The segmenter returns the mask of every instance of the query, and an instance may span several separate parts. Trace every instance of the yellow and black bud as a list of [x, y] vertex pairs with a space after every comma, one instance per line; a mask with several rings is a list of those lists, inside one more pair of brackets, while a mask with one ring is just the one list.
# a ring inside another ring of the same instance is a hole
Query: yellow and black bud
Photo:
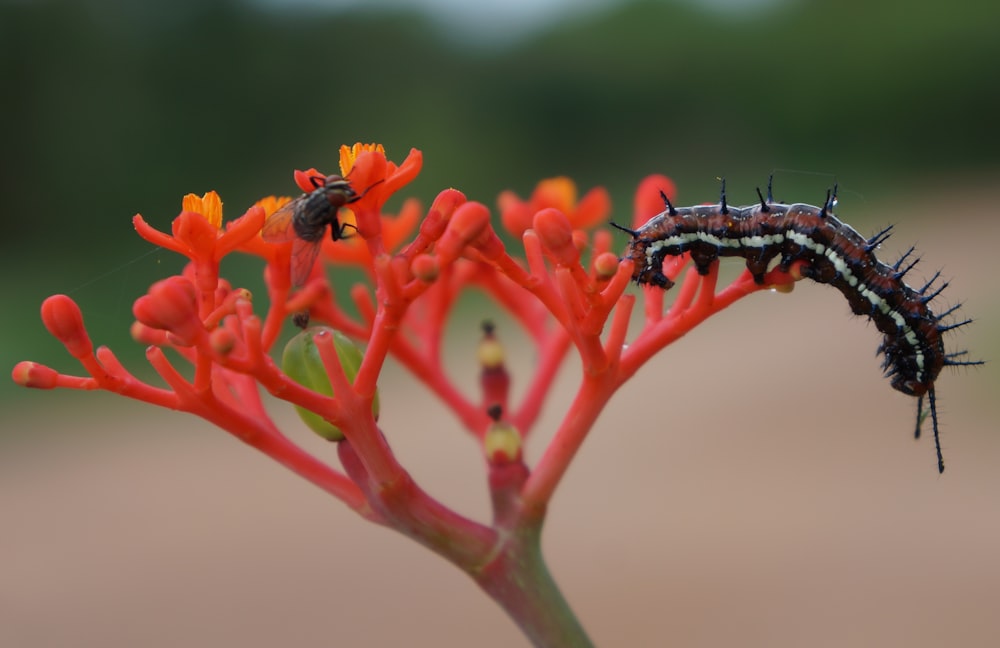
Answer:
[[480, 382], [484, 406], [489, 407], [498, 406], [502, 408], [506, 407], [510, 384], [510, 378], [505, 365], [505, 351], [503, 346], [496, 336], [494, 323], [487, 320], [482, 323], [483, 336], [480, 341], [477, 350], [477, 358], [481, 368], [480, 375]]
[[509, 423], [501, 421], [502, 409], [498, 406], [489, 407], [488, 413], [494, 422], [483, 436], [483, 446], [485, 455], [488, 462], [495, 465], [512, 463], [521, 460], [522, 437], [518, 429]]

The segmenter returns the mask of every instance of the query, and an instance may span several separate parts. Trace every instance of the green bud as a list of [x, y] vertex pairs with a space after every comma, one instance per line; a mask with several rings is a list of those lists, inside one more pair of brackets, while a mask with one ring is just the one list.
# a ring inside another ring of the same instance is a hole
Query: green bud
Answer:
[[[363, 353], [355, 343], [340, 332], [328, 327], [314, 326], [304, 330], [289, 340], [284, 349], [282, 359], [282, 369], [291, 378], [300, 384], [312, 390], [333, 397], [333, 389], [313, 338], [318, 332], [327, 331], [332, 335], [336, 352], [348, 380], [353, 381], [362, 363]], [[312, 411], [296, 406], [299, 416], [307, 426], [323, 438], [332, 441], [340, 441], [345, 437], [340, 429]], [[379, 399], [377, 390], [372, 405], [373, 415], [377, 420], [379, 413]]]

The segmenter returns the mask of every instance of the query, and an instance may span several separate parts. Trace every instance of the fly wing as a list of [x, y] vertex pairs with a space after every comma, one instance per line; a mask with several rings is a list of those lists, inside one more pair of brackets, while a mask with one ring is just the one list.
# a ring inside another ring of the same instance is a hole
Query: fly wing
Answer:
[[321, 239], [314, 242], [308, 242], [296, 237], [292, 249], [292, 254], [290, 268], [292, 286], [298, 287], [303, 285], [311, 273], [314, 264], [321, 248]]
[[296, 238], [296, 234], [293, 224], [295, 214], [298, 210], [300, 205], [300, 199], [296, 199], [288, 202], [269, 216], [261, 230], [261, 234], [264, 240], [271, 243], [280, 243], [290, 241]]

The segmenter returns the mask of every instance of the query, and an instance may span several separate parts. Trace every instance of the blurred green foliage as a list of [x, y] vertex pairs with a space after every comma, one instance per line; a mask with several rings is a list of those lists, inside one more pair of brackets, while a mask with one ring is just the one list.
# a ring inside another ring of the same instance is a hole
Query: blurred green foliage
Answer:
[[[488, 204], [506, 187], [526, 195], [542, 177], [568, 173], [583, 187], [608, 185], [626, 221], [633, 185], [648, 172], [664, 172], [679, 181], [682, 203], [714, 200], [718, 176], [729, 176], [732, 202], [752, 201], [754, 188], [775, 168], [830, 173], [869, 197], [905, 190], [907, 178], [986, 169], [996, 164], [1000, 132], [997, 127], [1000, 3], [960, 0], [948, 3], [826, 0], [781, 3], [767, 10], [731, 14], [666, 2], [640, 1], [613, 6], [600, 15], [568, 16], [565, 22], [504, 47], [477, 46], [475, 33], [448, 33], [417, 12], [322, 13], [217, 0], [140, 3], [124, 0], [40, 1], [0, 3], [0, 64], [5, 236], [0, 241], [5, 282], [2, 365], [29, 358], [72, 369], [59, 345], [45, 335], [35, 313], [47, 294], [67, 291], [80, 301], [97, 340], [125, 346], [131, 302], [150, 282], [180, 267], [178, 259], [151, 249], [133, 233], [129, 220], [136, 211], [166, 230], [185, 193], [218, 189], [232, 218], [262, 195], [296, 193], [290, 171], [313, 166], [335, 172], [339, 144], [379, 140], [398, 161], [414, 146], [425, 151], [425, 169], [412, 191], [426, 201], [451, 185]], [[236, 261], [227, 273], [254, 290], [258, 265]], [[834, 176], [824, 176], [808, 185], [816, 203]], [[779, 178], [778, 198], [791, 197], [796, 181]]]

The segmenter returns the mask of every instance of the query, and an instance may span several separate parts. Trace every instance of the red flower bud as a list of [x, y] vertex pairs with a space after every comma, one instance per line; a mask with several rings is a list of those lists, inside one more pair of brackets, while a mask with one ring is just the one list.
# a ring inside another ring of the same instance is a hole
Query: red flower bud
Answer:
[[42, 389], [54, 389], [57, 385], [59, 374], [54, 370], [46, 366], [34, 362], [24, 361], [17, 364], [12, 371], [12, 378], [16, 384], [21, 386]]
[[489, 228], [490, 218], [489, 210], [482, 203], [466, 202], [459, 206], [452, 217], [444, 234], [438, 243], [436, 249], [440, 257], [448, 261], [452, 260], [460, 256], [464, 248], [483, 234], [485, 230]]
[[573, 229], [567, 217], [559, 210], [552, 208], [548, 208], [536, 212], [533, 223], [533, 228], [537, 233], [542, 244], [553, 257], [557, 263], [563, 266], [570, 266], [579, 262], [580, 252], [574, 242]]
[[223, 356], [227, 355], [232, 351], [236, 344], [236, 337], [232, 331], [224, 328], [218, 328], [213, 330], [210, 336], [210, 345], [215, 352]]
[[85, 329], [80, 309], [72, 299], [65, 295], [53, 295], [44, 301], [41, 308], [41, 314], [44, 325], [51, 334], [64, 344], [73, 357], [78, 358], [89, 355], [93, 352], [93, 345]]
[[426, 254], [421, 254], [415, 257], [411, 265], [411, 269], [415, 277], [424, 282], [429, 283], [437, 279], [439, 272], [439, 267], [437, 261], [433, 256]]
[[611, 278], [616, 274], [619, 263], [618, 257], [610, 252], [606, 252], [599, 255], [594, 261], [594, 270], [597, 277], [602, 280]]
[[198, 316], [197, 291], [193, 284], [186, 278], [179, 276], [174, 276], [153, 284], [146, 295], [136, 300], [133, 306], [133, 313], [138, 321], [152, 328], [166, 330], [187, 342], [192, 342], [199, 332], [205, 330]]
[[486, 260], [495, 260], [506, 252], [503, 242], [491, 227], [483, 231], [481, 234], [472, 244]]

